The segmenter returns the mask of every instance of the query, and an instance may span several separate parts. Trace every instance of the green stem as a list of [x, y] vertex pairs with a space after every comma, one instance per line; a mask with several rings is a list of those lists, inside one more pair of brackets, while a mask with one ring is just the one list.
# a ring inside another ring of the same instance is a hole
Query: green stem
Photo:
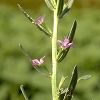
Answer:
[[57, 100], [58, 99], [57, 94], [57, 86], [56, 81], [57, 67], [57, 29], [58, 23], [57, 10], [55, 10], [54, 13], [54, 23], [53, 30], [52, 43], [52, 94], [53, 100]]
[[24, 90], [23, 85], [21, 85], [20, 88], [25, 99], [25, 100], [29, 100]]

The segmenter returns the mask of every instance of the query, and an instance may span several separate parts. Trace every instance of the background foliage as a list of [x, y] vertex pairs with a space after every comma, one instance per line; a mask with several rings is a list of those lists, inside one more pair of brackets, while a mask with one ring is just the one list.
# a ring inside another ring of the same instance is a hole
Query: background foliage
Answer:
[[[22, 44], [24, 48], [33, 59], [43, 57], [41, 56], [46, 55], [46, 59], [45, 63], [51, 71], [51, 43], [49, 39], [41, 32], [34, 26], [31, 24], [29, 20], [25, 18], [23, 14], [21, 13], [17, 7], [17, 3], [22, 4], [23, 8], [35, 19], [36, 19], [41, 15], [46, 14], [45, 22], [46, 22], [48, 26], [52, 29], [52, 23], [53, 18], [52, 13], [46, 6], [42, 0], [33, 1], [31, 0], [25, 2], [25, 0], [17, 1], [15, 2], [11, 0], [9, 0], [9, 4], [6, 0], [1, 0], [0, 7], [0, 100], [24, 100], [24, 99], [19, 88], [20, 85], [23, 84], [25, 88], [25, 90], [30, 99], [31, 100], [43, 100], [45, 97], [45, 100], [51, 100], [51, 87], [50, 80], [41, 75], [42, 74], [37, 73], [25, 57], [19, 47], [19, 43], [21, 43]], [[59, 27], [59, 34], [58, 38], [62, 40], [64, 35], [68, 33], [74, 20], [76, 19], [78, 23], [76, 34], [74, 39], [74, 43], [76, 47], [75, 49], [71, 49], [67, 57], [59, 66], [59, 74], [58, 81], [59, 81], [62, 74], [68, 76], [66, 83], [65, 82], [64, 87], [67, 87], [69, 79], [70, 79], [72, 68], [73, 70], [74, 65], [78, 65], [79, 76], [81, 76], [87, 74], [91, 74], [92, 76], [93, 77], [86, 81], [80, 81], [77, 86], [74, 95], [73, 100], [99, 100], [100, 98], [100, 64], [100, 10], [97, 1], [100, 2], [97, 0], [91, 0], [91, 2], [84, 0], [84, 2], [77, 0], [71, 11], [69, 13], [63, 20], [60, 20]], [[37, 8], [41, 3], [41, 5], [37, 10]]]

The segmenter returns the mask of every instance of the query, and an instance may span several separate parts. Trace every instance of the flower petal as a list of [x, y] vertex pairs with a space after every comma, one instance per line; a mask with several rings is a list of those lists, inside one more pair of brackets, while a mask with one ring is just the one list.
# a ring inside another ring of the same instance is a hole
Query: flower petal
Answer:
[[44, 14], [43, 16], [41, 16], [36, 20], [35, 21], [36, 24], [42, 24], [44, 20], [45, 16]]
[[64, 37], [64, 42], [60, 41], [62, 40], [57, 40], [57, 41], [62, 48], [65, 49], [70, 48], [68, 47], [73, 47], [74, 48], [75, 47], [73, 43], [68, 43], [70, 42], [68, 38]]
[[69, 42], [69, 38], [68, 40], [65, 36], [64, 41], [64, 43], [68, 44]]
[[57, 42], [58, 42], [61, 47], [63, 42], [61, 40], [57, 40]]
[[44, 63], [44, 60], [45, 56], [40, 59], [40, 64]]
[[75, 45], [72, 43], [71, 47], [75, 48]]
[[38, 61], [40, 60], [35, 59], [33, 60], [32, 61], [32, 62], [34, 66], [38, 66], [40, 62]]
[[68, 43], [67, 47], [68, 46], [69, 47], [74, 43]]

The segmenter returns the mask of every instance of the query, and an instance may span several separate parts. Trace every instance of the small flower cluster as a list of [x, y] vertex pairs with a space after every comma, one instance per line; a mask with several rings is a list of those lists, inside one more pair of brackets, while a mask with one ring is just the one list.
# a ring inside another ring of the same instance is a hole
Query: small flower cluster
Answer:
[[42, 24], [46, 15], [45, 13], [43, 16], [41, 16], [36, 20], [35, 21], [36, 24]]
[[45, 56], [41, 58], [39, 59], [41, 60], [36, 59], [32, 60], [32, 62], [35, 67], [38, 66], [42, 65], [44, 62], [44, 60]]
[[[60, 48], [66, 49], [70, 47], [74, 47], [73, 48], [75, 47], [73, 43], [72, 42], [70, 43], [69, 39], [65, 37], [64, 36], [64, 41], [58, 40], [57, 39], [58, 44], [62, 47]], [[35, 66], [39, 66], [43, 64], [44, 62], [44, 60], [45, 56], [41, 58], [39, 59], [41, 60], [36, 59], [32, 60], [33, 65]]]
[[57, 41], [62, 48], [65, 49], [66, 49], [70, 47], [74, 47], [73, 48], [75, 47], [73, 43], [70, 43], [69, 39], [65, 37], [64, 36], [64, 41], [59, 40]]

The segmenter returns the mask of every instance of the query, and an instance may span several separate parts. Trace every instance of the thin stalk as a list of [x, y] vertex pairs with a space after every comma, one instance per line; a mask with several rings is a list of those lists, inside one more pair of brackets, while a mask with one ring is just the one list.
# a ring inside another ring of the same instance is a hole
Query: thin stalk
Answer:
[[23, 85], [21, 85], [20, 88], [25, 99], [25, 100], [29, 100], [23, 88]]
[[53, 100], [58, 100], [57, 93], [57, 86], [56, 82], [57, 76], [56, 78], [57, 70], [57, 29], [58, 23], [57, 10], [55, 10], [54, 13], [54, 23], [53, 30], [52, 43], [52, 96]]

